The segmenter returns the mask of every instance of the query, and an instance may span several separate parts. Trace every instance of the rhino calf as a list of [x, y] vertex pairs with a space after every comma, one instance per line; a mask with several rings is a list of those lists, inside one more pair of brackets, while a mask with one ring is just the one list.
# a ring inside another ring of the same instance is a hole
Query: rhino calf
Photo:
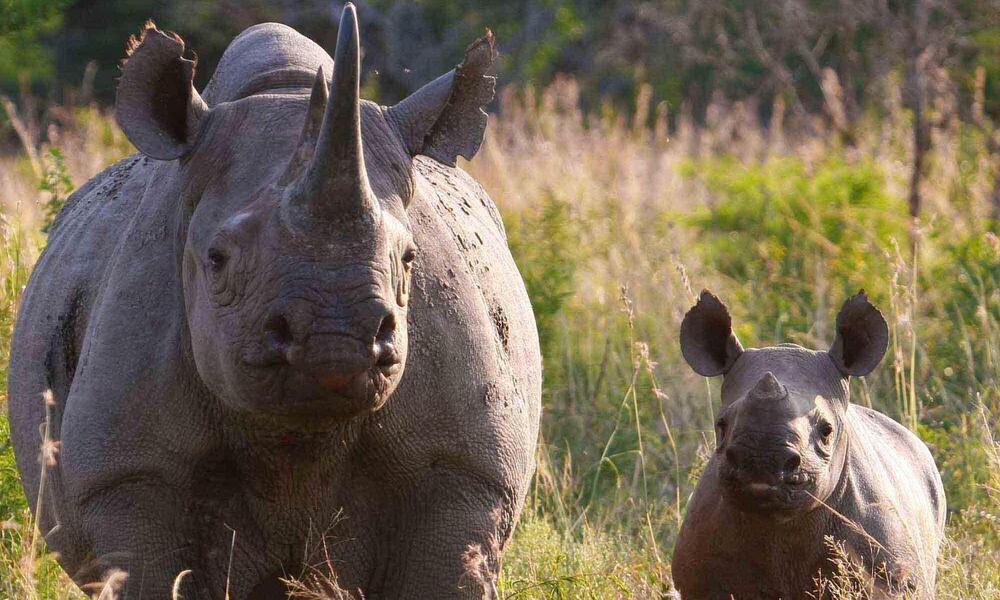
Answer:
[[[313, 567], [334, 569], [342, 587], [362, 598], [482, 598], [489, 595], [532, 475], [540, 407], [541, 367], [536, 329], [525, 288], [511, 257], [497, 209], [481, 187], [455, 165], [458, 156], [473, 157], [481, 145], [494, 86], [495, 45], [490, 34], [470, 46], [461, 64], [391, 108], [360, 99], [360, 41], [355, 8], [343, 8], [335, 57], [293, 30], [275, 23], [252, 26], [231, 43], [202, 93], [192, 86], [195, 66], [181, 38], [149, 24], [131, 44], [118, 87], [116, 117], [139, 152], [110, 167], [75, 192], [58, 218], [23, 297], [10, 353], [9, 404], [12, 438], [25, 491], [33, 499], [44, 486], [37, 519], [47, 543], [76, 582], [85, 588], [115, 572], [128, 574], [118, 597], [130, 600], [170, 598], [275, 600], [287, 598], [285, 580]], [[57, 464], [43, 472], [38, 460], [43, 422], [60, 447]], [[40, 394], [50, 388], [58, 403], [44, 407]]]
[[814, 351], [790, 344], [758, 349], [744, 349], [732, 331], [730, 314], [719, 299], [705, 290], [682, 322], [680, 338], [683, 355], [694, 371], [706, 377], [723, 375], [721, 408], [716, 424], [717, 447], [694, 492], [673, 554], [674, 583], [685, 600], [760, 599], [793, 599], [813, 597], [819, 578], [827, 579], [838, 570], [837, 558], [845, 553], [832, 550], [831, 539], [868, 575], [862, 583], [872, 596], [933, 598], [936, 564], [945, 518], [945, 498], [939, 473], [927, 448], [914, 434], [879, 412], [849, 403], [849, 377], [869, 374], [881, 360], [888, 345], [888, 328], [883, 317], [862, 292], [847, 301], [837, 317], [835, 341], [829, 351]]

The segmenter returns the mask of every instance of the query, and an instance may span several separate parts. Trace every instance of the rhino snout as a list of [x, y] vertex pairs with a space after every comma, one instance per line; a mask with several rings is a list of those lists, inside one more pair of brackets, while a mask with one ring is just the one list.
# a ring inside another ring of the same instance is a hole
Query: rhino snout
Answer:
[[803, 460], [801, 453], [786, 444], [762, 447], [736, 443], [729, 445], [723, 453], [721, 471], [724, 495], [739, 508], [747, 512], [763, 514], [792, 510], [808, 498], [813, 477], [802, 468]]
[[276, 309], [264, 320], [259, 341], [254, 345], [261, 348], [254, 366], [279, 366], [311, 373], [322, 386], [334, 391], [345, 390], [355, 385], [357, 380], [375, 368], [387, 376], [398, 371], [401, 360], [396, 338], [397, 330], [395, 313], [386, 303], [377, 300], [368, 302], [349, 319], [336, 318], [318, 319], [299, 311], [283, 308]]
[[287, 301], [273, 304], [243, 343], [239, 369], [228, 382], [229, 389], [223, 390], [243, 399], [241, 407], [278, 416], [345, 419], [377, 410], [386, 402], [401, 379], [406, 353], [406, 330], [391, 304], [378, 297], [370, 297], [350, 303], [328, 304], [322, 307], [307, 301]]
[[725, 451], [725, 459], [734, 476], [739, 480], [752, 482], [760, 480], [765, 480], [793, 484], [797, 483], [797, 476], [802, 463], [801, 454], [796, 450], [784, 444], [772, 450], [761, 452], [742, 444], [731, 444]]

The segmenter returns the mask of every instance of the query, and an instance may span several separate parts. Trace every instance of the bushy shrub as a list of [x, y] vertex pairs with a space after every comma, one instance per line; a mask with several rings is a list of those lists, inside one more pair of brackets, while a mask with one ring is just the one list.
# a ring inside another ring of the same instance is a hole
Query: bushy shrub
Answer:
[[575, 224], [571, 218], [566, 201], [554, 193], [549, 193], [533, 210], [516, 213], [505, 212], [504, 219], [510, 247], [521, 273], [533, 308], [544, 359], [551, 356], [555, 334], [555, 320], [567, 298], [573, 294], [576, 268], [576, 253]]
[[813, 166], [796, 157], [776, 156], [761, 162], [745, 162], [726, 156], [688, 163], [685, 175], [700, 180], [711, 195], [712, 201], [685, 220], [698, 230], [698, 249], [707, 265], [734, 281], [737, 292], [726, 297], [731, 304], [744, 307], [754, 316], [740, 332], [748, 342], [808, 342], [801, 332], [813, 331], [813, 337], [828, 337], [832, 328], [824, 325], [832, 311], [849, 296], [864, 288], [877, 298], [885, 298], [892, 271], [892, 261], [888, 259], [894, 240], [906, 240], [906, 209], [902, 200], [891, 196], [877, 167], [870, 161], [849, 162], [832, 155]]
[[44, 205], [44, 216], [45, 220], [42, 231], [48, 233], [55, 219], [64, 206], [66, 200], [75, 188], [69, 175], [64, 154], [59, 146], [49, 146], [41, 179], [39, 186], [39, 190], [47, 195], [47, 199]]

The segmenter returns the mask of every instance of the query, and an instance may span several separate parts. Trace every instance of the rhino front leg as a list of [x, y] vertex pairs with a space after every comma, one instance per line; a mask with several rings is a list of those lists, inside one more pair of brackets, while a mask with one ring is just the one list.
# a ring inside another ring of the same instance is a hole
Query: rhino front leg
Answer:
[[510, 534], [517, 510], [513, 500], [514, 494], [475, 476], [456, 470], [435, 469], [405, 500], [401, 508], [400, 527], [390, 544], [391, 551], [386, 579], [385, 592], [377, 598], [424, 598], [493, 600], [496, 596], [496, 581], [500, 568], [501, 552]]
[[162, 483], [131, 482], [106, 488], [92, 495], [81, 504], [80, 515], [81, 533], [88, 542], [89, 556], [78, 565], [65, 565], [76, 583], [88, 591], [99, 590], [111, 578], [119, 581], [117, 597], [123, 600], [136, 600], [170, 598], [178, 575], [189, 570], [176, 587], [184, 600], [211, 600], [212, 596], [204, 582], [207, 578], [201, 572], [192, 553], [182, 506], [175, 498], [175, 493]]

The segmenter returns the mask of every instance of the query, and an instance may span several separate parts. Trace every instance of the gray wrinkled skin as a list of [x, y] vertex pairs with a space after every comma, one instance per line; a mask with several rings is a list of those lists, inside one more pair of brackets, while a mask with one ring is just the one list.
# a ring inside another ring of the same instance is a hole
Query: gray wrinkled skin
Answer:
[[884, 319], [862, 293], [848, 301], [837, 319], [837, 338], [828, 353], [789, 344], [745, 351], [732, 333], [729, 312], [717, 298], [705, 291], [685, 318], [681, 333], [682, 352], [693, 369], [704, 376], [723, 375], [722, 404], [716, 426], [717, 447], [693, 493], [674, 553], [672, 569], [675, 585], [685, 600], [807, 598], [815, 590], [817, 577], [830, 577], [835, 571], [826, 535], [843, 544], [849, 557], [870, 574], [871, 598], [933, 598], [936, 564], [945, 521], [945, 499], [940, 477], [928, 449], [914, 434], [881, 413], [850, 403], [848, 379], [872, 371], [886, 350], [888, 332]]
[[[233, 42], [203, 97], [188, 88], [194, 64], [181, 58], [183, 42], [151, 28], [130, 55], [119, 85], [118, 118], [140, 152], [108, 168], [75, 193], [58, 220], [23, 297], [13, 342], [9, 389], [12, 435], [26, 495], [35, 499], [39, 485], [40, 424], [46, 419], [41, 391], [53, 389], [51, 434], [60, 444], [57, 466], [49, 469], [39, 522], [47, 543], [79, 585], [97, 582], [111, 567], [129, 572], [122, 598], [166, 598], [177, 573], [192, 569], [180, 586], [184, 599], [222, 599], [228, 582], [231, 599], [285, 598], [279, 579], [330, 559], [343, 588], [374, 598], [480, 598], [488, 596], [532, 473], [540, 405], [540, 359], [533, 315], [495, 207], [476, 181], [447, 163], [478, 149], [493, 81], [479, 72], [494, 57], [491, 38], [471, 46], [464, 65], [392, 109], [357, 100], [357, 26], [347, 5], [335, 63], [323, 50], [284, 25], [253, 26]], [[468, 572], [465, 557], [470, 548], [483, 559]], [[361, 138], [351, 137], [359, 114]]]

